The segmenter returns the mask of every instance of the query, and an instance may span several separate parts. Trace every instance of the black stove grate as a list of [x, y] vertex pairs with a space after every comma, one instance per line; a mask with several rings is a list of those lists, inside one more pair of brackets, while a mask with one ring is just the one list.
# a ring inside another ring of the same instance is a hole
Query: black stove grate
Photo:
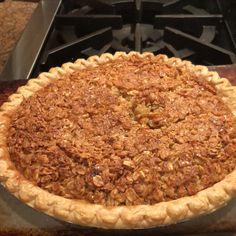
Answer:
[[46, 71], [54, 66], [59, 66], [65, 62], [74, 60], [81, 57], [86, 58], [95, 54], [99, 55], [105, 52], [113, 53], [117, 51], [123, 51], [128, 52], [132, 50], [143, 52], [152, 52], [155, 54], [163, 53], [169, 56], [173, 56], [189, 60], [196, 64], [213, 65], [236, 63], [236, 0], [210, 0], [206, 1], [192, 0], [56, 0], [60, 1], [59, 8], [55, 13], [52, 26], [48, 34], [41, 51], [37, 54], [37, 59], [30, 73], [30, 77], [35, 76], [42, 71]]
[[210, 1], [178, 0], [159, 1], [151, 0], [120, 0], [108, 1], [96, 0], [68, 1], [63, 2], [61, 7], [55, 19], [55, 28], [52, 33], [53, 37], [51, 46], [46, 50], [42, 54], [38, 68], [35, 72], [48, 69], [53, 66], [59, 65], [67, 61], [72, 61], [78, 57], [82, 57], [86, 58], [92, 55], [107, 52], [123, 51], [128, 52], [132, 50], [143, 52], [149, 51], [155, 54], [163, 53], [168, 55], [190, 60], [195, 63], [208, 65], [229, 64], [236, 62], [235, 52], [236, 54], [235, 39], [228, 24], [226, 14], [222, 8], [223, 1], [209, 0]]

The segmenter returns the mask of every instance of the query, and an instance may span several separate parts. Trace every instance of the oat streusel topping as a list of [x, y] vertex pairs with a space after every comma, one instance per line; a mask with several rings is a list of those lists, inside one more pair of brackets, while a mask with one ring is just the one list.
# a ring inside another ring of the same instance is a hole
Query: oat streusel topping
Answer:
[[184, 68], [178, 68], [162, 62], [158, 58], [148, 58], [142, 59], [135, 56], [127, 59], [119, 59], [96, 67], [75, 72], [51, 84], [23, 102], [12, 120], [11, 126], [8, 137], [8, 143], [11, 160], [15, 163], [16, 167], [26, 178], [42, 188], [54, 194], [74, 199], [83, 199], [96, 203], [113, 206], [122, 205], [153, 204], [195, 194], [221, 180], [229, 173], [234, 170], [236, 162], [236, 121], [231, 111], [217, 94], [215, 86], [211, 83]]

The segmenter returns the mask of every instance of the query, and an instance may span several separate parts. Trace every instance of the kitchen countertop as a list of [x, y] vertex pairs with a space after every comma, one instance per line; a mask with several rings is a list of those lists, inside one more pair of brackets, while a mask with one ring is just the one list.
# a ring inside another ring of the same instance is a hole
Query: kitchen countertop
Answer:
[[25, 27], [33, 12], [37, 5], [37, 3], [36, 2], [26, 1], [20, 1], [6, 0], [0, 3], [0, 59], [0, 74], [6, 62], [11, 51], [14, 47], [17, 41], [20, 37]]

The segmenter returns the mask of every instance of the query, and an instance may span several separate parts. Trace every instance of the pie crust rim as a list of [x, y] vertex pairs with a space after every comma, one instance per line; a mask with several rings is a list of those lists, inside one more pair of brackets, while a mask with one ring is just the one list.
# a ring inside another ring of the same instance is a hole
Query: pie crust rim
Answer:
[[236, 196], [236, 169], [232, 172], [221, 181], [212, 186], [193, 195], [166, 202], [162, 202], [152, 205], [121, 206], [111, 207], [95, 204], [82, 200], [67, 199], [63, 197], [52, 194], [34, 185], [23, 177], [15, 168], [10, 159], [6, 141], [6, 136], [10, 122], [10, 117], [21, 103], [24, 99], [28, 99], [32, 94], [68, 73], [72, 73], [73, 71], [96, 66], [103, 63], [121, 58], [125, 58], [135, 56], [142, 58], [149, 57], [159, 57], [160, 60], [174, 66], [185, 67], [211, 81], [215, 84], [219, 94], [230, 108], [232, 112], [236, 115], [236, 87], [232, 86], [228, 80], [224, 78], [220, 78], [217, 72], [210, 72], [206, 66], [193, 65], [188, 61], [184, 61], [177, 58], [169, 58], [164, 55], [159, 55], [155, 56], [151, 53], [145, 53], [131, 52], [127, 54], [123, 52], [117, 52], [113, 55], [106, 52], [100, 56], [93, 56], [86, 59], [78, 59], [73, 63], [69, 62], [64, 64], [60, 67], [51, 68], [49, 72], [43, 72], [37, 78], [29, 80], [26, 85], [19, 88], [16, 93], [12, 94], [4, 104], [0, 108], [0, 179], [1, 183], [5, 188], [19, 199], [29, 206], [59, 219], [72, 223], [87, 226], [103, 228], [146, 228], [175, 223], [187, 219], [212, 212], [224, 205], [232, 198]]

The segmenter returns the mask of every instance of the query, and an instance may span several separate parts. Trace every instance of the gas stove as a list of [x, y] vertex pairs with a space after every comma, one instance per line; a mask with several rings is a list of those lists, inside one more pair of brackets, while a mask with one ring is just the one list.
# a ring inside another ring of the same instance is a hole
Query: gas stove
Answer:
[[37, 76], [40, 72], [45, 71], [54, 66], [59, 66], [65, 62], [74, 60], [78, 58], [86, 58], [92, 55], [99, 55], [106, 52], [113, 53], [118, 50], [128, 52], [132, 50], [143, 52], [149, 51], [155, 54], [165, 54], [189, 60], [196, 64], [211, 65], [229, 64], [236, 63], [236, 20], [236, 2], [232, 0], [210, 0], [206, 1], [188, 0], [74, 0], [43, 0], [39, 4], [21, 39], [18, 43], [1, 75], [2, 80], [12, 80], [27, 79]]
[[[65, 62], [75, 60], [80, 57], [86, 58], [92, 55], [108, 52], [123, 51], [128, 52], [132, 50], [143, 52], [149, 51], [155, 54], [161, 53], [189, 60], [196, 64], [203, 64], [209, 66], [231, 64], [236, 63], [236, 0], [211, 0], [205, 1], [191, 0], [89, 0], [41, 0], [22, 36], [12, 53], [0, 78], [0, 104], [6, 101], [7, 97], [21, 85], [25, 84], [29, 78], [35, 77], [41, 72], [45, 71], [54, 66], [59, 66]], [[0, 185], [0, 235], [191, 235], [235, 235], [236, 229], [236, 199], [232, 200], [228, 205], [213, 213], [188, 221], [173, 225], [144, 230], [101, 230], [82, 227], [59, 221], [34, 210], [25, 205], [8, 193]], [[224, 67], [217, 67], [218, 71], [236, 84], [235, 69], [230, 68]]]

